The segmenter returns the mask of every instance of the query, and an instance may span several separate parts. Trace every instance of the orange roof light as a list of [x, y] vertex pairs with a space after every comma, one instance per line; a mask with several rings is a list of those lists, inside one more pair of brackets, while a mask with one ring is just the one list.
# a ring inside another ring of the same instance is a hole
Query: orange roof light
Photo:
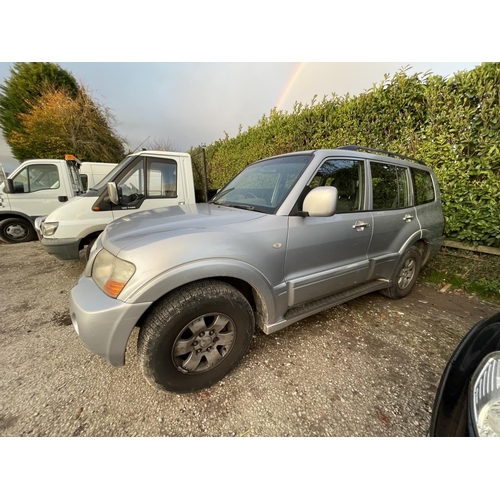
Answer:
[[78, 160], [75, 156], [70, 154], [66, 154], [65, 156], [65, 160], [67, 161], [71, 161], [71, 160], [75, 161], [79, 161]]

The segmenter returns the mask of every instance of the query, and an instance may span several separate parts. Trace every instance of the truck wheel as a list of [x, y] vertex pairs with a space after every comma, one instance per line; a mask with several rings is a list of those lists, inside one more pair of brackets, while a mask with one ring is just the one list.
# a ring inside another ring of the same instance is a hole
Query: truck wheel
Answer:
[[213, 385], [229, 373], [247, 352], [255, 327], [254, 315], [250, 305], [244, 296], [233, 287], [223, 282], [211, 280], [190, 284], [168, 295], [155, 306], [145, 319], [138, 338], [138, 359], [145, 378], [154, 386], [164, 390], [179, 393], [193, 392]]
[[31, 241], [35, 238], [36, 233], [31, 223], [23, 219], [17, 218], [9, 218], [0, 222], [0, 239], [7, 243], [19, 243]]
[[421, 265], [422, 257], [420, 252], [416, 246], [411, 246], [404, 254], [394, 273], [391, 281], [392, 283], [390, 287], [379, 292], [389, 298], [398, 299], [406, 297], [412, 290], [417, 280]]

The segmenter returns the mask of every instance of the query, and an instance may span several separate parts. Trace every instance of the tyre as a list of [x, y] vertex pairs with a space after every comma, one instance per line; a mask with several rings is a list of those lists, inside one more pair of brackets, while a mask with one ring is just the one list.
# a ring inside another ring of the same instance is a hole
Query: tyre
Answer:
[[9, 218], [0, 222], [0, 239], [7, 243], [19, 243], [31, 241], [35, 238], [36, 234], [32, 224], [27, 220], [19, 218]]
[[88, 244], [85, 249], [85, 261], [89, 262], [88, 261], [90, 256], [92, 246], [96, 240], [96, 238], [93, 238]]
[[168, 295], [153, 308], [144, 321], [139, 334], [138, 343], [138, 357], [143, 375], [154, 386], [167, 391], [179, 393], [193, 392], [213, 385], [229, 373], [245, 355], [249, 347], [255, 328], [255, 320], [251, 306], [243, 295], [233, 287], [223, 282], [207, 280], [187, 285]]
[[418, 277], [422, 261], [422, 256], [417, 247], [412, 246], [405, 252], [396, 269], [391, 280], [391, 287], [380, 291], [383, 295], [395, 299], [405, 298], [412, 290]]

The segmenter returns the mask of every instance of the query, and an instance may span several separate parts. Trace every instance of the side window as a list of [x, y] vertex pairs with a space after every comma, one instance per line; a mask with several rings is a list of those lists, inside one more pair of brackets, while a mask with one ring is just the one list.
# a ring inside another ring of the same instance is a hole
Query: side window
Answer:
[[333, 186], [337, 188], [338, 194], [337, 213], [348, 213], [363, 210], [364, 206], [364, 162], [359, 160], [332, 159], [327, 161], [322, 165], [309, 185], [310, 190], [320, 186]]
[[373, 191], [373, 210], [386, 210], [409, 207], [411, 205], [410, 200], [410, 192], [409, 185], [408, 168], [375, 162], [371, 162], [372, 187]]
[[415, 204], [419, 205], [431, 202], [435, 200], [435, 195], [434, 188], [431, 176], [432, 175], [428, 172], [420, 169], [412, 168], [411, 171], [412, 176], [415, 200]]
[[124, 178], [120, 180], [117, 186], [122, 205], [134, 205], [145, 196], [144, 183], [144, 160], [142, 157], [139, 162], [126, 174]]
[[149, 161], [149, 166], [147, 172], [147, 193], [148, 197], [152, 197], [173, 198], [177, 197], [177, 164], [175, 160], [167, 159], [162, 160], [158, 159], [154, 159]]
[[30, 165], [24, 169], [13, 179], [15, 193], [24, 192], [34, 192], [49, 189], [58, 189], [60, 185], [58, 169], [56, 165]]

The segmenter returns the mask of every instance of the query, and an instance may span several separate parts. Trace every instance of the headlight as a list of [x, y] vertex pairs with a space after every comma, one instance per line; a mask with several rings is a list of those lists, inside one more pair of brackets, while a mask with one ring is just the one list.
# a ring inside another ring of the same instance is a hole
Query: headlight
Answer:
[[472, 414], [473, 422], [477, 435], [483, 437], [500, 437], [500, 351], [496, 351], [486, 356], [476, 370], [472, 378], [469, 399], [472, 406]]
[[42, 236], [52, 236], [56, 231], [60, 223], [56, 222], [52, 222], [46, 223], [48, 222], [42, 222], [41, 226], [41, 230]]
[[111, 297], [116, 298], [120, 293], [133, 275], [136, 269], [134, 265], [116, 257], [103, 248], [97, 255], [94, 261], [92, 272], [92, 278], [102, 291]]

